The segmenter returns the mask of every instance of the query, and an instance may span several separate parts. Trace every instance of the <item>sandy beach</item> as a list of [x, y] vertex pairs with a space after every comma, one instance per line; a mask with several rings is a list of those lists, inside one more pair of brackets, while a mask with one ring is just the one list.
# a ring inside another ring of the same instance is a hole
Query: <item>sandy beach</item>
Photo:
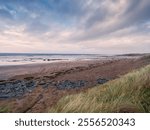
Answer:
[[[48, 64], [25, 65], [15, 66], [6, 66], [0, 67], [0, 83], [1, 89], [0, 106], [4, 106], [6, 105], [11, 108], [10, 112], [47, 112], [49, 108], [55, 104], [62, 96], [66, 95], [80, 92], [85, 91], [89, 88], [97, 85], [98, 84], [102, 84], [107, 82], [107, 81], [115, 79], [131, 71], [142, 67], [150, 63], [145, 57], [141, 57], [137, 58], [120, 58], [112, 59], [108, 58], [108, 60], [89, 60], [85, 61], [83, 60], [77, 61], [59, 62]], [[13, 87], [13, 91], [11, 90]], [[9, 87], [12, 86], [12, 88]]]
[[51, 73], [61, 71], [67, 69], [69, 69], [81, 66], [85, 66], [85, 67], [89, 65], [89, 64], [93, 64], [93, 62], [95, 63], [104, 62], [102, 61], [98, 61], [100, 60], [95, 61], [91, 60], [93, 61], [89, 60], [91, 61], [73, 61], [59, 62], [53, 63], [37, 64], [20, 65], [14, 66], [0, 66], [0, 80], [5, 80], [13, 77], [19, 75], [19, 76], [22, 75], [35, 75], [33, 76], [38, 75], [46, 75], [46, 73]]

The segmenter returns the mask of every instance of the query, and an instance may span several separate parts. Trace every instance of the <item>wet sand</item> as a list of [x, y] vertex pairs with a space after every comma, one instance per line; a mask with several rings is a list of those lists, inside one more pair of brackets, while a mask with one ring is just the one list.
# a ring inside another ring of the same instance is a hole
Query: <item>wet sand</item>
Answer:
[[53, 63], [37, 64], [19, 65], [15, 66], [0, 66], [0, 80], [6, 80], [15, 76], [20, 75], [18, 76], [23, 75], [34, 75], [38, 74], [39, 75], [43, 75], [47, 73], [51, 73], [61, 71], [66, 69], [70, 69], [72, 68], [85, 66], [85, 67], [91, 64], [99, 63], [101, 62], [105, 62], [101, 60], [93, 60], [95, 61], [91, 60], [87, 61], [82, 60], [80, 61], [71, 61], [57, 62]]

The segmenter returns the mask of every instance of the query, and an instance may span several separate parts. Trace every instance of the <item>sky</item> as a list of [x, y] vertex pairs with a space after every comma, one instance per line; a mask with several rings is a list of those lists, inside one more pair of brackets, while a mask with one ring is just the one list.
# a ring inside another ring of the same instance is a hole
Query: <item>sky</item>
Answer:
[[62, 53], [105, 54], [112, 54], [135, 53], [150, 53], [150, 0], [0, 0], [0, 54], [5, 52], [10, 53]]

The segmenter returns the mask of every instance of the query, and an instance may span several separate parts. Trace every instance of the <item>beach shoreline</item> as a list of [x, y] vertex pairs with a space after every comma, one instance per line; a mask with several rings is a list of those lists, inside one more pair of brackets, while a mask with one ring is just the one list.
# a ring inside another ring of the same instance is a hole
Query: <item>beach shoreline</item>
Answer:
[[65, 69], [66, 69], [82, 66], [88, 66], [90, 64], [94, 64], [102, 62], [106, 62], [106, 60], [75, 60], [73, 61], [60, 61], [49, 63], [41, 63], [31, 64], [15, 65], [4, 66], [0, 66], [0, 80], [8, 80], [8, 79], [18, 75], [30, 75], [40, 73], [44, 74], [43, 73], [58, 71]]
[[[8, 112], [47, 112], [50, 107], [56, 104], [59, 99], [65, 95], [73, 94], [86, 91], [90, 88], [99, 84], [102, 84], [117, 78], [134, 70], [150, 64], [150, 61], [145, 58], [142, 57], [138, 58], [123, 58], [118, 59], [118, 58], [110, 60], [110, 58], [107, 60], [102, 60], [76, 61], [62, 62], [47, 64], [28, 65], [14, 66], [4, 67], [0, 67], [1, 82], [0, 83], [1, 87], [3, 90], [1, 91], [0, 106], [4, 106], [11, 107], [11, 110]], [[10, 86], [14, 87], [13, 92]], [[5, 81], [4, 79], [5, 76]]]
[[[45, 62], [26, 63], [24, 64], [20, 62], [17, 63], [13, 62], [9, 64], [4, 64], [1, 62], [3, 64], [0, 64], [0, 80], [6, 80], [17, 75], [33, 74], [36, 73], [36, 74], [40, 72], [40, 73], [44, 73], [41, 71], [46, 71], [53, 70], [58, 71], [63, 69], [67, 69], [80, 66], [88, 66], [89, 64], [93, 64], [102, 63], [110, 61], [126, 59], [137, 59], [147, 54], [137, 54], [135, 55], [120, 55], [104, 56], [96, 57], [92, 57], [91, 59], [86, 57], [79, 59], [70, 59], [62, 60], [64, 59], [58, 60], [54, 60], [54, 62], [52, 58], [48, 63], [47, 61]], [[18, 53], [17, 57], [19, 55]], [[99, 55], [97, 55], [95, 56], [99, 56]], [[94, 55], [89, 55], [92, 56]], [[79, 56], [78, 54], [77, 56]]]

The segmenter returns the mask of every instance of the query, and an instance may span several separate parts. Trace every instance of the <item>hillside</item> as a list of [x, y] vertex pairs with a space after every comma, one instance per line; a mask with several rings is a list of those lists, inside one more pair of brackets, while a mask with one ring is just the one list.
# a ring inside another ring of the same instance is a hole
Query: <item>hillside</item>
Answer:
[[78, 94], [66, 96], [60, 99], [58, 103], [49, 110], [49, 112], [150, 112], [150, 65], [136, 71], [134, 71], [125, 75], [118, 79], [113, 80], [103, 85], [99, 85], [95, 87], [90, 89], [86, 92], [83, 92]]

